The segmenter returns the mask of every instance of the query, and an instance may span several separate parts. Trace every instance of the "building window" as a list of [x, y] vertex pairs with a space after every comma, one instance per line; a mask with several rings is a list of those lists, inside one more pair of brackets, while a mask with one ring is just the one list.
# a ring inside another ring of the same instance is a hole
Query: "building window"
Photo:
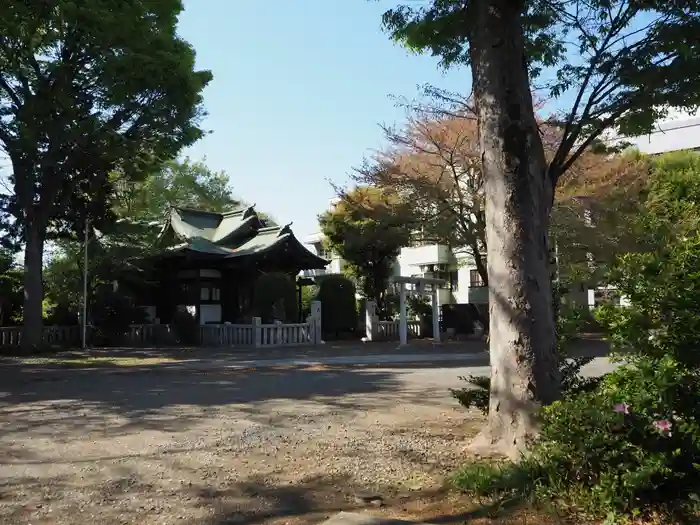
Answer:
[[219, 303], [221, 300], [221, 296], [220, 289], [218, 285], [214, 283], [210, 283], [202, 282], [200, 290], [200, 303]]
[[470, 287], [483, 287], [485, 286], [480, 274], [479, 274], [478, 270], [470, 270]]

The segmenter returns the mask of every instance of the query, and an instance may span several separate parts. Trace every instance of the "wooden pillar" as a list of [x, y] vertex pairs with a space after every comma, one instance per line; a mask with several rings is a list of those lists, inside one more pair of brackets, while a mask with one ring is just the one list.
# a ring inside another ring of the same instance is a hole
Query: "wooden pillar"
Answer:
[[400, 345], [402, 346], [407, 344], [407, 322], [406, 299], [406, 291], [404, 282], [400, 282], [399, 304], [400, 314], [399, 325], [399, 329]]
[[440, 343], [441, 339], [439, 317], [440, 312], [439, 311], [438, 296], [437, 285], [434, 284], [432, 287], [431, 297], [432, 305], [432, 312], [433, 334], [433, 341], [436, 343]]
[[196, 295], [195, 305], [196, 307], [196, 321], [197, 325], [201, 325], [201, 277], [199, 267], [194, 271], [196, 271], [194, 281], [194, 287]]
[[298, 315], [298, 322], [300, 323], [304, 322], [302, 308], [302, 284], [298, 282], [295, 284], [297, 285]]

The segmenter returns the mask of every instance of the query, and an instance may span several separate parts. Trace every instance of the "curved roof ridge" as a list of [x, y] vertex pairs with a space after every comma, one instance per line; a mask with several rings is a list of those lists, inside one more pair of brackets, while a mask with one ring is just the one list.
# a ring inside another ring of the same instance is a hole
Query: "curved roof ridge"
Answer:
[[231, 228], [225, 228], [228, 219], [237, 218], [233, 216], [224, 217], [218, 227], [214, 232], [211, 241], [217, 244], [220, 244], [235, 236], [239, 232], [246, 226], [249, 226], [259, 220], [256, 213], [254, 213], [247, 216], [243, 215], [241, 220]]
[[187, 206], [171, 206], [171, 213], [176, 210], [187, 213], [192, 213], [213, 216], [220, 216], [223, 215], [219, 212], [215, 212], [202, 209], [186, 207]]
[[223, 217], [228, 217], [238, 215], [240, 214], [246, 217], [256, 213], [255, 204], [241, 206], [240, 207], [225, 211], [219, 214]]

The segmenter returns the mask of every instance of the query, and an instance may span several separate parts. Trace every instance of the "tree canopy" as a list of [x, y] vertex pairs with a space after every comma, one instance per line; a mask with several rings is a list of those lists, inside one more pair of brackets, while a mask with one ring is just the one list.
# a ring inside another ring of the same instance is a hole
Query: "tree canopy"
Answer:
[[35, 346], [41, 342], [41, 306], [43, 295], [41, 268], [44, 243], [49, 233], [70, 230], [80, 232], [87, 216], [98, 226], [112, 219], [105, 204], [112, 189], [112, 175], [117, 168], [128, 177], [139, 177], [203, 135], [199, 122], [203, 112], [201, 92], [212, 77], [208, 71], [195, 71], [195, 55], [191, 46], [177, 35], [176, 24], [183, 7], [180, 0], [114, 2], [110, 0], [60, 0], [53, 2], [31, 0], [24, 2], [4, 2], [0, 24], [0, 140], [12, 166], [11, 182], [13, 193], [2, 200], [1, 209], [13, 233], [25, 242], [25, 274], [24, 345]]
[[233, 198], [228, 175], [223, 172], [215, 172], [209, 169], [203, 161], [192, 161], [187, 158], [182, 161], [170, 160], [141, 180], [134, 181], [121, 179], [115, 184], [115, 192], [112, 200], [114, 213], [123, 218], [133, 217], [142, 220], [161, 220], [173, 205], [216, 212], [229, 210], [242, 205], [241, 201]]
[[[447, 108], [442, 99], [434, 96], [430, 106], [412, 107], [405, 125], [392, 127], [382, 126], [388, 146], [356, 169], [353, 178], [356, 183], [378, 187], [401, 196], [411, 210], [410, 225], [422, 241], [449, 245], [455, 252], [466, 252], [472, 259], [483, 280], [487, 285], [485, 207], [483, 181], [476, 117], [468, 100], [451, 99]], [[607, 261], [622, 247], [622, 238], [615, 222], [615, 212], [625, 210], [629, 218], [630, 196], [645, 178], [645, 161], [633, 153], [615, 154], [606, 152], [596, 153], [590, 149], [581, 155], [563, 177], [556, 192], [554, 211], [550, 231], [556, 236], [561, 256], [562, 250], [584, 262], [588, 251], [600, 255], [605, 254]], [[556, 126], [542, 121], [546, 158], [553, 158], [559, 135]], [[595, 213], [596, 230], [586, 226], [585, 214]]]
[[322, 232], [328, 248], [342, 257], [351, 276], [357, 281], [359, 290], [364, 298], [377, 301], [378, 308], [382, 309], [389, 279], [393, 274], [395, 261], [402, 247], [407, 246], [410, 240], [410, 209], [402, 199], [395, 194], [377, 187], [358, 187], [342, 195], [340, 200], [332, 209], [319, 217]]
[[9, 324], [13, 324], [19, 320], [21, 310], [22, 294], [21, 286], [22, 280], [22, 274], [21, 270], [14, 261], [14, 252], [0, 247], [0, 327]]
[[[528, 0], [521, 3], [525, 58], [535, 91], [550, 100], [566, 96], [573, 103], [551, 118], [551, 122], [560, 126], [562, 131], [557, 150], [550, 164], [550, 175], [556, 179], [568, 169], [578, 156], [599, 139], [606, 130], [613, 129], [623, 136], [635, 136], [652, 131], [655, 122], [673, 108], [696, 108], [700, 103], [700, 48], [691, 44], [700, 29], [700, 4], [692, 0], [670, 3], [654, 0], [560, 0], [545, 2]], [[475, 31], [475, 9], [489, 0], [432, 0], [421, 5], [405, 4], [384, 12], [383, 23], [391, 37], [416, 52], [427, 52], [439, 58], [444, 67], [471, 65]]]
[[383, 127], [388, 147], [355, 171], [354, 179], [357, 183], [371, 185], [400, 196], [410, 212], [408, 225], [423, 242], [434, 242], [447, 245], [457, 252], [466, 252], [474, 261], [484, 282], [488, 283], [485, 259], [485, 238], [483, 186], [475, 120], [473, 114], [465, 109], [463, 114], [448, 116], [421, 112], [411, 116], [405, 126], [398, 128]]

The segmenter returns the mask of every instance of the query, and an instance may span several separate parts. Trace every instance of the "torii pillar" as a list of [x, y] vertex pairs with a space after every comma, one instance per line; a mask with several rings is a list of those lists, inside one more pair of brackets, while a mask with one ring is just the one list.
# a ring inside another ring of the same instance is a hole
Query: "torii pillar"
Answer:
[[412, 283], [420, 294], [424, 295], [425, 285], [429, 283], [432, 287], [431, 294], [431, 301], [433, 321], [433, 337], [434, 343], [441, 343], [439, 319], [439, 309], [437, 289], [438, 285], [442, 285], [446, 282], [441, 279], [418, 277], [398, 277], [394, 277], [394, 282], [399, 284], [399, 334], [400, 346], [407, 345], [407, 322], [406, 299], [406, 283]]

